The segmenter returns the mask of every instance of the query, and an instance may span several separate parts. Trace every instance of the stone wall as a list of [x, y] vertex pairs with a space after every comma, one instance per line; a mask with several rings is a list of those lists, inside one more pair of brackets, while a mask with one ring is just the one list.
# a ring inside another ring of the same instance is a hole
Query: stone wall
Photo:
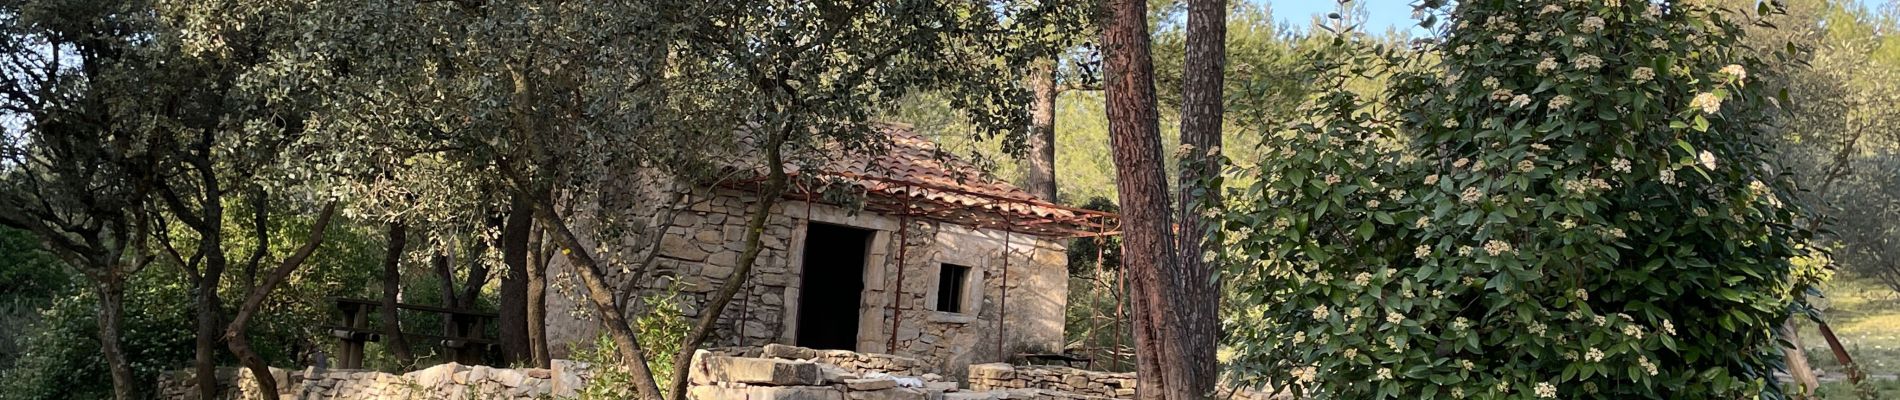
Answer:
[[[556, 360], [552, 369], [508, 369], [450, 363], [400, 375], [374, 371], [307, 368], [301, 372], [272, 368], [280, 398], [312, 400], [390, 400], [405, 399], [496, 400], [522, 400], [575, 397], [591, 375], [584, 363]], [[263, 398], [253, 375], [248, 369], [220, 369], [220, 399], [250, 400]], [[196, 400], [198, 391], [189, 370], [162, 375], [157, 387], [160, 399]]]
[[762, 347], [731, 347], [707, 349], [708, 353], [716, 356], [766, 358], [809, 361], [836, 366], [848, 372], [861, 375], [872, 374], [880, 374], [923, 377], [932, 380], [943, 380], [942, 376], [932, 372], [929, 364], [919, 359], [880, 353], [862, 353], [840, 350], [815, 349], [777, 344], [768, 344]]
[[1020, 389], [1024, 388], [1057, 391], [1092, 396], [1122, 399], [1134, 399], [1137, 376], [1133, 373], [1118, 373], [1093, 371], [1060, 366], [1019, 366], [1001, 363], [970, 365], [967, 379], [971, 390]]
[[[849, 226], [873, 231], [860, 301], [857, 351], [896, 354], [924, 360], [932, 371], [957, 376], [971, 363], [1002, 361], [1015, 353], [1057, 350], [1062, 343], [1067, 284], [1063, 241], [917, 219], [904, 219], [870, 212], [854, 213], [841, 207], [787, 200], [772, 208], [762, 240], [764, 247], [745, 287], [720, 316], [707, 346], [759, 346], [769, 343], [797, 343], [798, 303], [806, 227], [812, 222]], [[756, 198], [745, 192], [722, 190], [686, 197], [691, 207], [676, 218], [660, 240], [655, 270], [630, 283], [615, 270], [608, 279], [645, 296], [675, 287], [680, 291], [683, 311], [690, 318], [698, 318], [700, 305], [730, 277], [741, 249], [745, 223]], [[578, 279], [564, 259], [557, 257], [550, 267], [552, 289], [547, 322], [554, 356], [566, 358], [570, 343], [582, 346], [592, 343], [599, 331]], [[943, 263], [969, 266], [977, 280], [966, 310], [933, 310], [937, 275]], [[628, 206], [610, 218], [575, 218], [584, 221], [619, 221], [630, 228], [614, 230], [580, 227], [580, 232], [623, 232], [625, 237], [609, 240], [616, 246], [593, 246], [598, 249], [640, 249], [644, 234], [661, 230], [645, 228], [640, 221], [653, 221], [651, 208]], [[628, 301], [630, 318], [642, 314], [638, 301]], [[639, 259], [639, 254], [609, 254], [601, 258]], [[903, 265], [898, 265], [899, 243], [905, 244]]]
[[[1013, 365], [1002, 363], [971, 365], [968, 370], [967, 385], [971, 391], [987, 392], [1005, 391], [1014, 392], [1031, 391], [1047, 398], [1102, 399], [1133, 399], [1137, 385], [1137, 375], [1131, 372], [1123, 373], [1095, 371], [1059, 366], [1033, 365]], [[1217, 390], [1217, 398], [1228, 400], [1293, 400], [1290, 393], [1276, 393], [1255, 388], [1239, 388], [1223, 383]]]
[[[761, 349], [720, 349], [697, 353], [689, 378], [688, 399], [693, 400], [989, 400], [1016, 399], [1047, 400], [1106, 400], [1102, 397], [1040, 389], [966, 390], [936, 374], [911, 375], [877, 372], [888, 370], [916, 370], [906, 366], [920, 361], [899, 356], [845, 352], [834, 350], [815, 350], [789, 346], [769, 345]], [[829, 362], [846, 362], [851, 368]]]

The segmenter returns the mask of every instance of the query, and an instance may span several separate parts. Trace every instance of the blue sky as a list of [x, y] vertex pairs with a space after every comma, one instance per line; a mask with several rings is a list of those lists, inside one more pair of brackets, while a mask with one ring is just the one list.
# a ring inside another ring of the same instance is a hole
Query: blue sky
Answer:
[[[1361, 4], [1366, 12], [1362, 32], [1381, 33], [1392, 27], [1404, 29], [1416, 29], [1416, 20], [1411, 19], [1412, 0], [1356, 0], [1355, 3]], [[1302, 28], [1308, 25], [1313, 15], [1322, 15], [1339, 10], [1338, 0], [1252, 0], [1270, 5], [1276, 18], [1292, 26]], [[1868, 7], [1875, 7], [1887, 0], [1854, 0], [1862, 5]], [[1423, 33], [1416, 30], [1413, 33]]]
[[[1362, 30], [1368, 32], [1385, 32], [1388, 27], [1414, 27], [1417, 21], [1411, 20], [1412, 0], [1359, 0], [1355, 2], [1363, 5], [1367, 15]], [[1269, 5], [1275, 17], [1295, 27], [1306, 27], [1314, 15], [1323, 15], [1340, 10], [1337, 0], [1255, 0]]]

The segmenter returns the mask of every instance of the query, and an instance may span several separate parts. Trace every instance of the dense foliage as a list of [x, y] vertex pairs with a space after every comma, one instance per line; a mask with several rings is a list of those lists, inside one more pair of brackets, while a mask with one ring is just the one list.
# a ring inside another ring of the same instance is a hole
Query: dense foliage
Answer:
[[[1247, 172], [1259, 182], [1238, 193], [1226, 218], [1236, 316], [1230, 317], [1236, 370], [1321, 398], [1748, 398], [1781, 393], [1771, 374], [1781, 366], [1773, 332], [1811, 276], [1789, 262], [1803, 253], [1802, 210], [1789, 200], [1795, 186], [1765, 155], [1774, 151], [1768, 124], [1778, 101], [1749, 72], [1765, 70], [1763, 61], [1735, 47], [1750, 14], [1692, 2], [1483, 0], [1460, 2], [1441, 17], [1425, 2], [1432, 19], [1445, 18], [1442, 40], [1417, 42], [1417, 51], [1361, 46], [1358, 37], [1343, 33], [1318, 51], [1329, 88], [1307, 107], [1312, 119], [1268, 134], [1272, 153]], [[1366, 76], [1390, 82], [1384, 92], [1357, 93], [1344, 87]]]

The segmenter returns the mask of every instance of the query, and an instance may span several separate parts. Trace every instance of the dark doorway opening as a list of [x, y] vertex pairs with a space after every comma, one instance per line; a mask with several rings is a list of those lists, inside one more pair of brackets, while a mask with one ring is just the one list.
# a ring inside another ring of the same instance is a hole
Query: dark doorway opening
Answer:
[[864, 272], [872, 231], [842, 226], [812, 223], [808, 227], [805, 240], [796, 337], [797, 346], [820, 349], [856, 350]]

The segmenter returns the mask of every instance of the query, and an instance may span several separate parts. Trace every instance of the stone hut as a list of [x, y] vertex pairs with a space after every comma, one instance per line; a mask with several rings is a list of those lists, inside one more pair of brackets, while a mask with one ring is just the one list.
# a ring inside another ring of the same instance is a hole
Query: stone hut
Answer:
[[[1110, 232], [1114, 215], [1059, 206], [984, 174], [976, 166], [941, 152], [934, 143], [910, 132], [907, 127], [891, 125], [883, 128], [892, 143], [877, 154], [848, 155], [799, 172], [802, 183], [821, 180], [862, 194], [849, 201], [826, 201], [822, 190], [798, 185], [770, 210], [762, 240], [764, 249], [742, 291], [722, 313], [708, 347], [778, 344], [869, 353], [885, 353], [922, 360], [931, 372], [961, 377], [972, 364], [1006, 362], [1019, 353], [1060, 351], [1063, 344], [1067, 277], [1064, 239]], [[659, 240], [656, 268], [639, 279], [620, 283], [626, 298], [678, 291], [677, 301], [689, 317], [698, 318], [700, 305], [731, 277], [741, 250], [746, 221], [758, 198], [753, 187], [741, 183], [698, 188], [684, 201], [692, 206], [673, 219]], [[570, 267], [558, 256], [549, 268], [548, 340], [556, 358], [568, 358], [569, 347], [592, 343], [599, 330]], [[630, 319], [642, 313], [640, 301], [626, 301]], [[601, 212], [646, 213], [603, 206]]]

